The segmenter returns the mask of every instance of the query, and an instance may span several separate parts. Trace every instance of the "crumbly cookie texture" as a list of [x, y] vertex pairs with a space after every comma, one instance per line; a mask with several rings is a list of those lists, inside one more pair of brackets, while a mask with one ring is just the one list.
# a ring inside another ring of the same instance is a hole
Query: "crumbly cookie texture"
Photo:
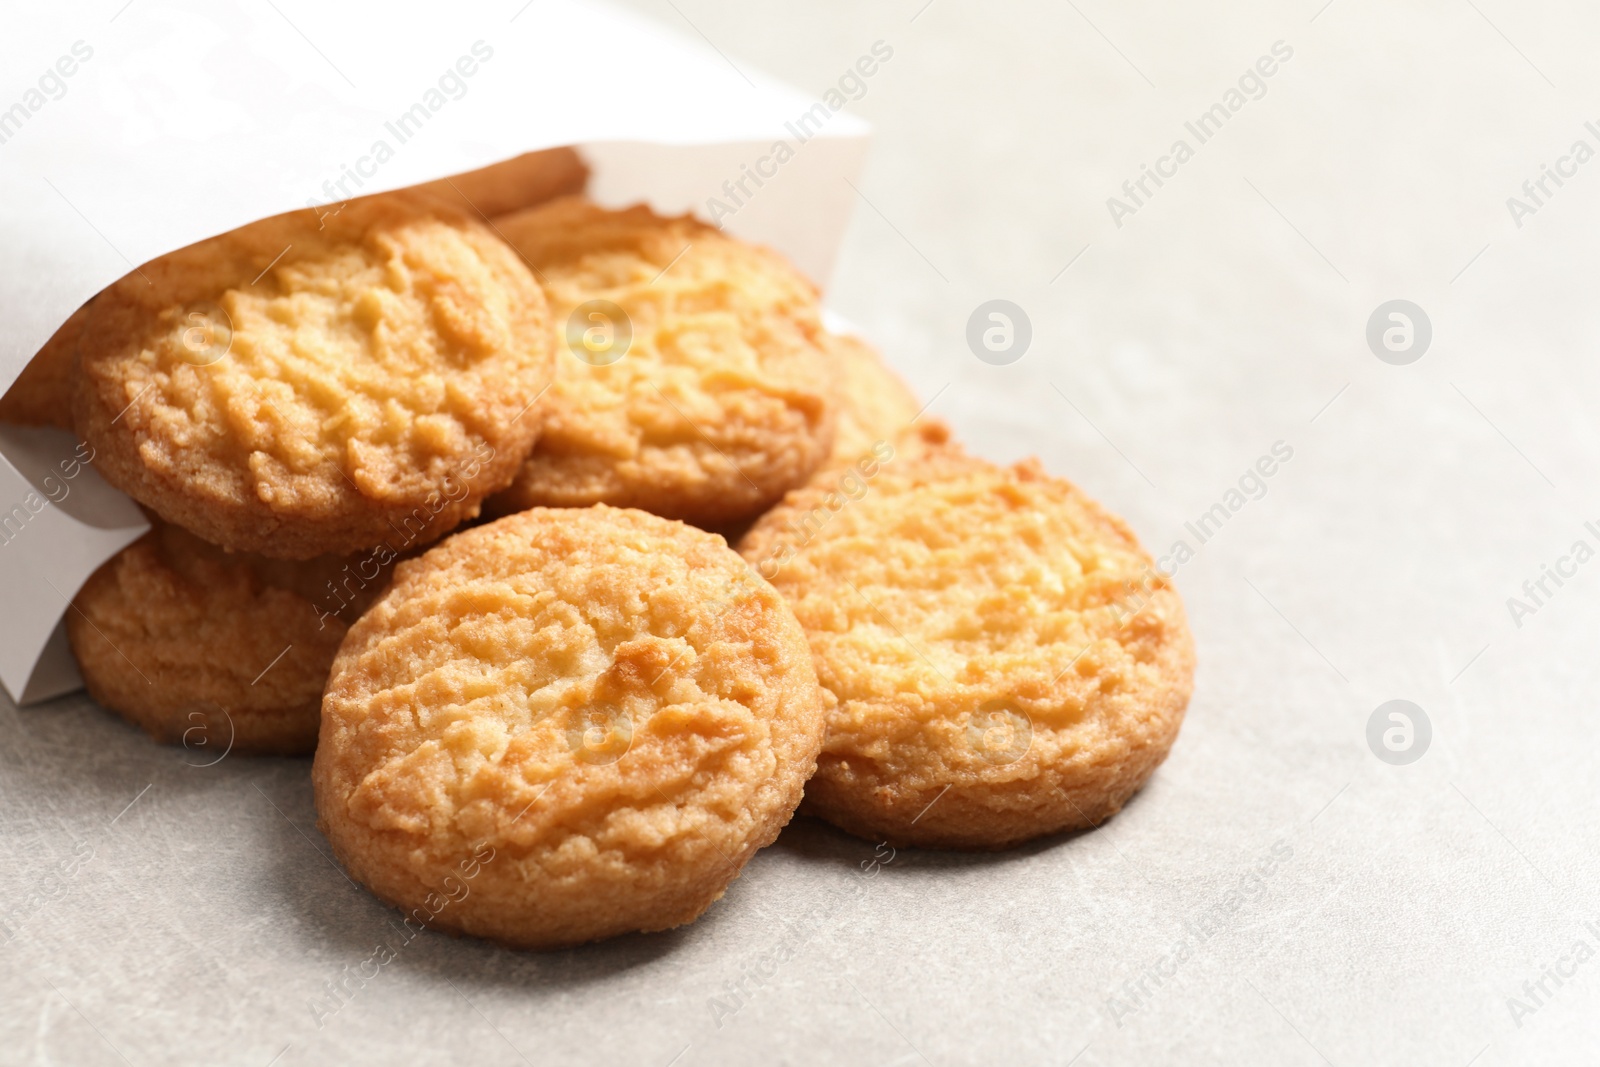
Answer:
[[[824, 500], [836, 503], [858, 495], [883, 464], [892, 461], [899, 462], [943, 448], [952, 441], [952, 431], [943, 421], [924, 415], [914, 422], [896, 429], [893, 421], [887, 420], [877, 423], [881, 433], [869, 435], [863, 434], [856, 441], [863, 446], [859, 452], [847, 452], [837, 447], [829, 461], [811, 476], [806, 485]], [[731, 544], [738, 544], [756, 523], [759, 517], [745, 522], [713, 529]], [[784, 542], [774, 545], [774, 551], [781, 554]], [[847, 417], [841, 408], [841, 426]]]
[[87, 304], [74, 312], [30, 361], [0, 399], [0, 421], [32, 426], [50, 426], [65, 429], [72, 429], [72, 386], [77, 345], [87, 313]]
[[[499, 514], [534, 506], [582, 506], [598, 503], [635, 507], [710, 528], [754, 518], [823, 464], [832, 448], [837, 364], [824, 349], [815, 288], [776, 253], [737, 241], [688, 217], [661, 218], [643, 206], [609, 212], [579, 198], [567, 198], [496, 221], [497, 228], [534, 267], [550, 299], [560, 371], [549, 398], [544, 436], [510, 488], [489, 505]], [[623, 311], [632, 338], [618, 359], [619, 324], [580, 310], [592, 301], [608, 301]]]
[[350, 629], [327, 688], [313, 778], [320, 824], [349, 873], [416, 922], [534, 949], [570, 945], [625, 932], [666, 929], [692, 920], [721, 895], [748, 859], [787, 823], [815, 766], [822, 730], [822, 700], [804, 635], [782, 598], [715, 535], [644, 513], [601, 506], [585, 509], [534, 509], [462, 532], [413, 561], [399, 564], [391, 590]]
[[839, 411], [830, 465], [852, 463], [872, 453], [874, 445], [884, 441], [893, 442], [907, 430], [920, 413], [921, 405], [913, 392], [876, 349], [861, 339], [850, 335], [828, 334], [824, 344], [836, 359], [841, 383]]
[[431, 541], [477, 513], [483, 497], [507, 484], [537, 439], [541, 416], [537, 401], [552, 379], [554, 364], [547, 306], [532, 273], [490, 229], [423, 194], [392, 194], [267, 219], [156, 259], [113, 285], [90, 304], [82, 338], [73, 412], [77, 429], [96, 450], [101, 474], [163, 517], [227, 548], [295, 559], [360, 550], [405, 530], [414, 540]]
[[66, 618], [68, 638], [92, 698], [164, 742], [182, 744], [202, 759], [236, 753], [305, 754], [316, 745], [322, 691], [347, 627], [384, 588], [391, 568], [383, 555], [287, 561], [219, 550], [180, 528], [153, 519], [151, 532], [104, 564], [79, 591]]
[[829, 707], [827, 738], [803, 808], [863, 837], [908, 845], [978, 849], [1002, 848], [1050, 832], [1097, 825], [1119, 810], [1164, 758], [1179, 728], [1192, 686], [1194, 654], [1180, 599], [1124, 523], [1031, 460], [1003, 469], [945, 444], [880, 464], [845, 488], [820, 482], [792, 494], [744, 537], [740, 552], [788, 598], [808, 636]]

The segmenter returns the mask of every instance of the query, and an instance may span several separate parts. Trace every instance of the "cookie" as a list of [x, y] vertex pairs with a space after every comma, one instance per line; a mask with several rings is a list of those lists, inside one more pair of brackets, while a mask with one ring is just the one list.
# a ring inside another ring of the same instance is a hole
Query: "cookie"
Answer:
[[557, 197], [582, 192], [590, 171], [574, 149], [563, 147], [528, 153], [478, 170], [414, 187], [418, 191], [435, 195], [473, 215], [488, 218], [520, 210]]
[[541, 414], [537, 404], [554, 371], [546, 302], [529, 270], [488, 227], [420, 194], [391, 194], [267, 219], [156, 259], [113, 285], [88, 305], [74, 397], [75, 428], [98, 453], [97, 466], [106, 479], [168, 520], [226, 548], [294, 560], [361, 550], [403, 530], [418, 541], [430, 541], [477, 514], [483, 497], [507, 485], [537, 438]]
[[77, 594], [66, 617], [67, 635], [91, 697], [163, 742], [178, 743], [202, 754], [245, 753], [304, 754], [315, 746], [323, 688], [345, 631], [387, 583], [391, 556], [385, 553], [297, 562], [224, 552], [181, 529], [154, 519], [152, 531], [100, 567]]
[[854, 462], [872, 453], [873, 446], [882, 441], [894, 441], [917, 419], [922, 407], [915, 395], [877, 350], [861, 339], [850, 335], [827, 334], [824, 343], [836, 359], [841, 384], [839, 410], [830, 465]]
[[814, 287], [775, 253], [737, 241], [688, 217], [662, 218], [643, 206], [610, 212], [578, 198], [567, 198], [495, 221], [497, 228], [534, 267], [549, 297], [557, 329], [558, 375], [550, 393], [544, 435], [511, 487], [488, 506], [500, 515], [535, 506], [583, 506], [600, 503], [639, 508], [706, 527], [728, 526], [756, 516], [802, 482], [829, 456], [833, 438], [836, 364], [825, 350]]
[[349, 874], [418, 923], [534, 949], [570, 945], [630, 931], [661, 930], [692, 921], [720, 895], [754, 852], [773, 840], [798, 803], [822, 739], [822, 701], [804, 635], [782, 598], [766, 582], [750, 580], [731, 604], [717, 598], [748, 571], [720, 537], [647, 513], [601, 506], [585, 509], [534, 509], [460, 533], [397, 569], [393, 587], [349, 630], [326, 690], [313, 779], [320, 825]]
[[750, 564], [786, 596], [806, 630], [829, 708], [826, 741], [802, 808], [862, 837], [903, 845], [993, 850], [1061, 830], [1095, 826], [1119, 810], [1164, 758], [1178, 731], [1192, 686], [1194, 654], [1180, 599], [1124, 524], [1032, 460], [1004, 469], [946, 446], [869, 467], [847, 489], [823, 484], [797, 491], [755, 525], [739, 546]]
[[46, 342], [0, 399], [0, 422], [71, 429], [73, 363], [84, 320], [87, 316], [86, 305], [77, 310]]

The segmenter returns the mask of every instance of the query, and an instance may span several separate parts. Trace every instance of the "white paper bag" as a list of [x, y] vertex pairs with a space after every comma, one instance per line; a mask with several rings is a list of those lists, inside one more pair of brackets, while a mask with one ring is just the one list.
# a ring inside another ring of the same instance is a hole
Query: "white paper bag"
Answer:
[[[703, 43], [603, 5], [555, 0], [486, 5], [395, 3], [381, 8], [278, 0], [273, 4], [114, 0], [93, 13], [39, 4], [8, 13], [0, 60], [14, 94], [0, 104], [0, 393], [74, 309], [114, 280], [154, 257], [269, 215], [456, 175], [550, 146], [577, 145], [591, 167], [590, 195], [612, 207], [643, 200], [663, 212], [693, 211], [737, 235], [776, 247], [820, 283], [825, 283], [850, 213], [868, 127], [848, 112], [777, 83]], [[46, 698], [79, 685], [58, 626], [70, 599], [95, 568], [146, 529], [138, 508], [97, 477], [68, 434], [2, 427], [0, 445], [0, 681], [19, 704]]]

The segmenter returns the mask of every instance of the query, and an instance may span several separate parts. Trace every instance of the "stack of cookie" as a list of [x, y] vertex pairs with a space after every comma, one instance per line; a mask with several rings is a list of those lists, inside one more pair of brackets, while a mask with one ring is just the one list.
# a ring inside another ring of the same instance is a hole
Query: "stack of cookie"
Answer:
[[823, 329], [815, 288], [780, 257], [690, 219], [602, 209], [573, 194], [496, 215], [567, 187], [524, 176], [510, 189], [458, 182], [269, 219], [154, 260], [106, 290], [67, 323], [0, 406], [0, 418], [60, 422], [65, 401], [102, 474], [149, 509], [154, 531], [108, 563], [79, 592], [67, 628], [92, 696], [164, 740], [231, 744], [233, 752], [316, 753], [312, 774], [322, 827], [350, 874], [420, 923], [538, 949], [681, 924], [701, 914], [800, 807], [853, 833], [899, 845], [990, 849], [1105, 820], [1143, 784], [1174, 740], [1190, 690], [1194, 655], [1179, 599], [1125, 525], [1033, 461], [1004, 469], [964, 453], [866, 344]]

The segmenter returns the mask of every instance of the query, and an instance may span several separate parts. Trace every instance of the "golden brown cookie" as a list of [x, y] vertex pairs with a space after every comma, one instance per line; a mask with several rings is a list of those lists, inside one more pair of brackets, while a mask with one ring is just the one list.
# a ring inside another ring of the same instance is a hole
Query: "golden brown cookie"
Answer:
[[916, 419], [922, 408], [915, 395], [877, 350], [861, 339], [850, 335], [827, 334], [824, 343], [837, 361], [841, 383], [839, 410], [830, 465], [854, 462], [872, 453], [873, 446], [883, 441], [894, 442]]
[[872, 467], [847, 489], [820, 483], [794, 493], [758, 522], [739, 547], [749, 562], [786, 596], [808, 635], [820, 680], [830, 700], [827, 738], [803, 808], [863, 837], [899, 844], [988, 850], [1065, 829], [1095, 826], [1119, 810], [1159, 764], [1176, 736], [1191, 689], [1194, 654], [1180, 599], [1126, 527], [1067, 482], [1047, 475], [1034, 460], [1003, 469], [949, 446]]
[[436, 195], [470, 213], [490, 218], [523, 209], [557, 197], [582, 192], [589, 176], [588, 168], [576, 151], [563, 147], [528, 153], [478, 170], [414, 187], [419, 191]]
[[566, 198], [495, 221], [497, 228], [533, 266], [546, 290], [557, 331], [558, 375], [549, 397], [544, 435], [511, 487], [488, 506], [501, 515], [533, 506], [585, 506], [597, 502], [632, 507], [710, 527], [732, 525], [761, 513], [824, 462], [832, 446], [836, 365], [824, 349], [814, 287], [775, 253], [740, 242], [688, 217], [662, 219], [643, 206], [610, 212], [578, 198]]
[[599, 506], [587, 509], [535, 509], [465, 531], [397, 569], [394, 585], [346, 636], [327, 689], [313, 777], [321, 826], [350, 874], [417, 922], [537, 949], [569, 945], [625, 932], [665, 929], [691, 921], [717, 899], [755, 851], [772, 841], [788, 820], [815, 765], [822, 729], [821, 698], [803, 633], [782, 599], [766, 582], [752, 581], [733, 604], [719, 605], [714, 597], [747, 568], [718, 536], [638, 511]]
[[[951, 429], [941, 420], [924, 415], [913, 423], [894, 429], [891, 422], [882, 423], [884, 433], [875, 435], [865, 433], [865, 423], [855, 441], [862, 449], [852, 454], [836, 447], [830, 460], [807, 480], [806, 487], [817, 491], [825, 499], [836, 503], [857, 496], [883, 463], [919, 456], [949, 445], [952, 440]], [[742, 523], [715, 528], [711, 531], [724, 537], [730, 545], [737, 545], [761, 517], [757, 517]], [[848, 401], [841, 405], [840, 426], [850, 417], [842, 410]]]
[[33, 426], [50, 426], [71, 430], [73, 365], [79, 338], [87, 309], [85, 305], [77, 310], [46, 342], [0, 399], [0, 421]]
[[339, 645], [349, 625], [387, 584], [393, 555], [386, 551], [300, 562], [224, 552], [176, 526], [154, 519], [152, 531], [104, 564], [79, 591], [66, 617], [68, 637], [91, 697], [166, 743], [181, 743], [197, 753], [220, 758], [225, 752], [299, 754], [311, 751], [316, 742], [322, 692]]
[[91, 303], [82, 338], [74, 415], [77, 430], [98, 453], [97, 467], [106, 479], [167, 519], [227, 548], [295, 559], [361, 550], [403, 530], [417, 542], [431, 541], [477, 513], [483, 497], [508, 483], [537, 438], [541, 414], [536, 402], [554, 374], [545, 298], [524, 263], [485, 226], [422, 194], [391, 194], [267, 219], [161, 257], [114, 284]]

